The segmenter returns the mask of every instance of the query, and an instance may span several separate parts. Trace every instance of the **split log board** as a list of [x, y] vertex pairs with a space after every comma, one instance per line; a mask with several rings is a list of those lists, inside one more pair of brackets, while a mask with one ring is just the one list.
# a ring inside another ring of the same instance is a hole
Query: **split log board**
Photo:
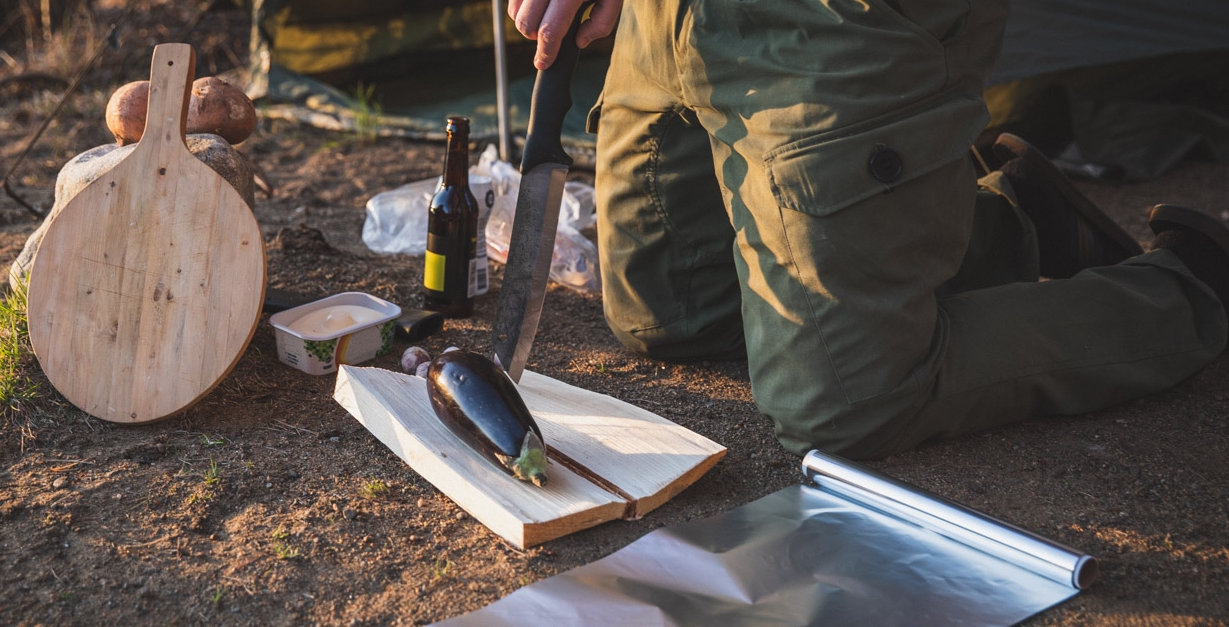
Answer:
[[526, 370], [517, 388], [541, 429], [549, 451], [548, 484], [542, 488], [513, 478], [466, 445], [441, 423], [431, 408], [424, 379], [379, 368], [342, 366], [338, 372], [334, 398], [375, 436], [407, 464], [493, 532], [522, 549], [612, 520], [638, 518], [669, 500], [708, 471], [727, 452], [723, 446], [655, 414], [609, 396], [579, 388]]

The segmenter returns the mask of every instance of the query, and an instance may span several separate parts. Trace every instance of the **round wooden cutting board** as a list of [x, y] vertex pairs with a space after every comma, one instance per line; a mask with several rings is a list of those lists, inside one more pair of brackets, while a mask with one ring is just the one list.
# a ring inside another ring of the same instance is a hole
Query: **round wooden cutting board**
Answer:
[[124, 423], [151, 422], [181, 411], [208, 393], [233, 367], [252, 338], [261, 312], [266, 272], [263, 236], [249, 206], [226, 180], [191, 154], [185, 144], [186, 113], [196, 58], [190, 45], [165, 43], [154, 48], [146, 128], [141, 140], [127, 157], [79, 192], [50, 222], [30, 273], [28, 291], [28, 326], [32, 347], [50, 382], [73, 404], [97, 418]]

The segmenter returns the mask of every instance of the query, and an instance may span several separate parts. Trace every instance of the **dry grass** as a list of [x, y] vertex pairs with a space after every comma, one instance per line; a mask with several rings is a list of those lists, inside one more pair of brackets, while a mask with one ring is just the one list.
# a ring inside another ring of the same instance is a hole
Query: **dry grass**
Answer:
[[[4, 38], [5, 46], [0, 61], [6, 64], [12, 73], [43, 73], [68, 79], [80, 72], [93, 55], [82, 52], [96, 50], [102, 45], [111, 29], [109, 24], [99, 24], [91, 3], [80, 0], [14, 0], [5, 3], [7, 16], [4, 29], [0, 29], [0, 37]], [[14, 45], [21, 48], [17, 55], [8, 52]]]

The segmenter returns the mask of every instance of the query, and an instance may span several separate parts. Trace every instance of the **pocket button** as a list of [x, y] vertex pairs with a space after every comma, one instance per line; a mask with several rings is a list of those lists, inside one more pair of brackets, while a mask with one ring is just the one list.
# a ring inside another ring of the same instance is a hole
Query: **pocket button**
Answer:
[[897, 151], [880, 144], [875, 146], [868, 161], [868, 170], [874, 179], [883, 183], [892, 183], [900, 179], [903, 173], [903, 160]]

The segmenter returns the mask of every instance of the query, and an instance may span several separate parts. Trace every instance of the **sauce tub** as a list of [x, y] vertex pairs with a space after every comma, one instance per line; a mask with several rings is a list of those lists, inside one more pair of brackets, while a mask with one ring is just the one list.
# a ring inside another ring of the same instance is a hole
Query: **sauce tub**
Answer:
[[273, 314], [269, 321], [274, 328], [279, 358], [282, 362], [309, 374], [318, 375], [336, 372], [338, 364], [358, 364], [389, 352], [392, 347], [396, 319], [402, 314], [399, 306], [365, 293], [357, 292], [345, 292]]

